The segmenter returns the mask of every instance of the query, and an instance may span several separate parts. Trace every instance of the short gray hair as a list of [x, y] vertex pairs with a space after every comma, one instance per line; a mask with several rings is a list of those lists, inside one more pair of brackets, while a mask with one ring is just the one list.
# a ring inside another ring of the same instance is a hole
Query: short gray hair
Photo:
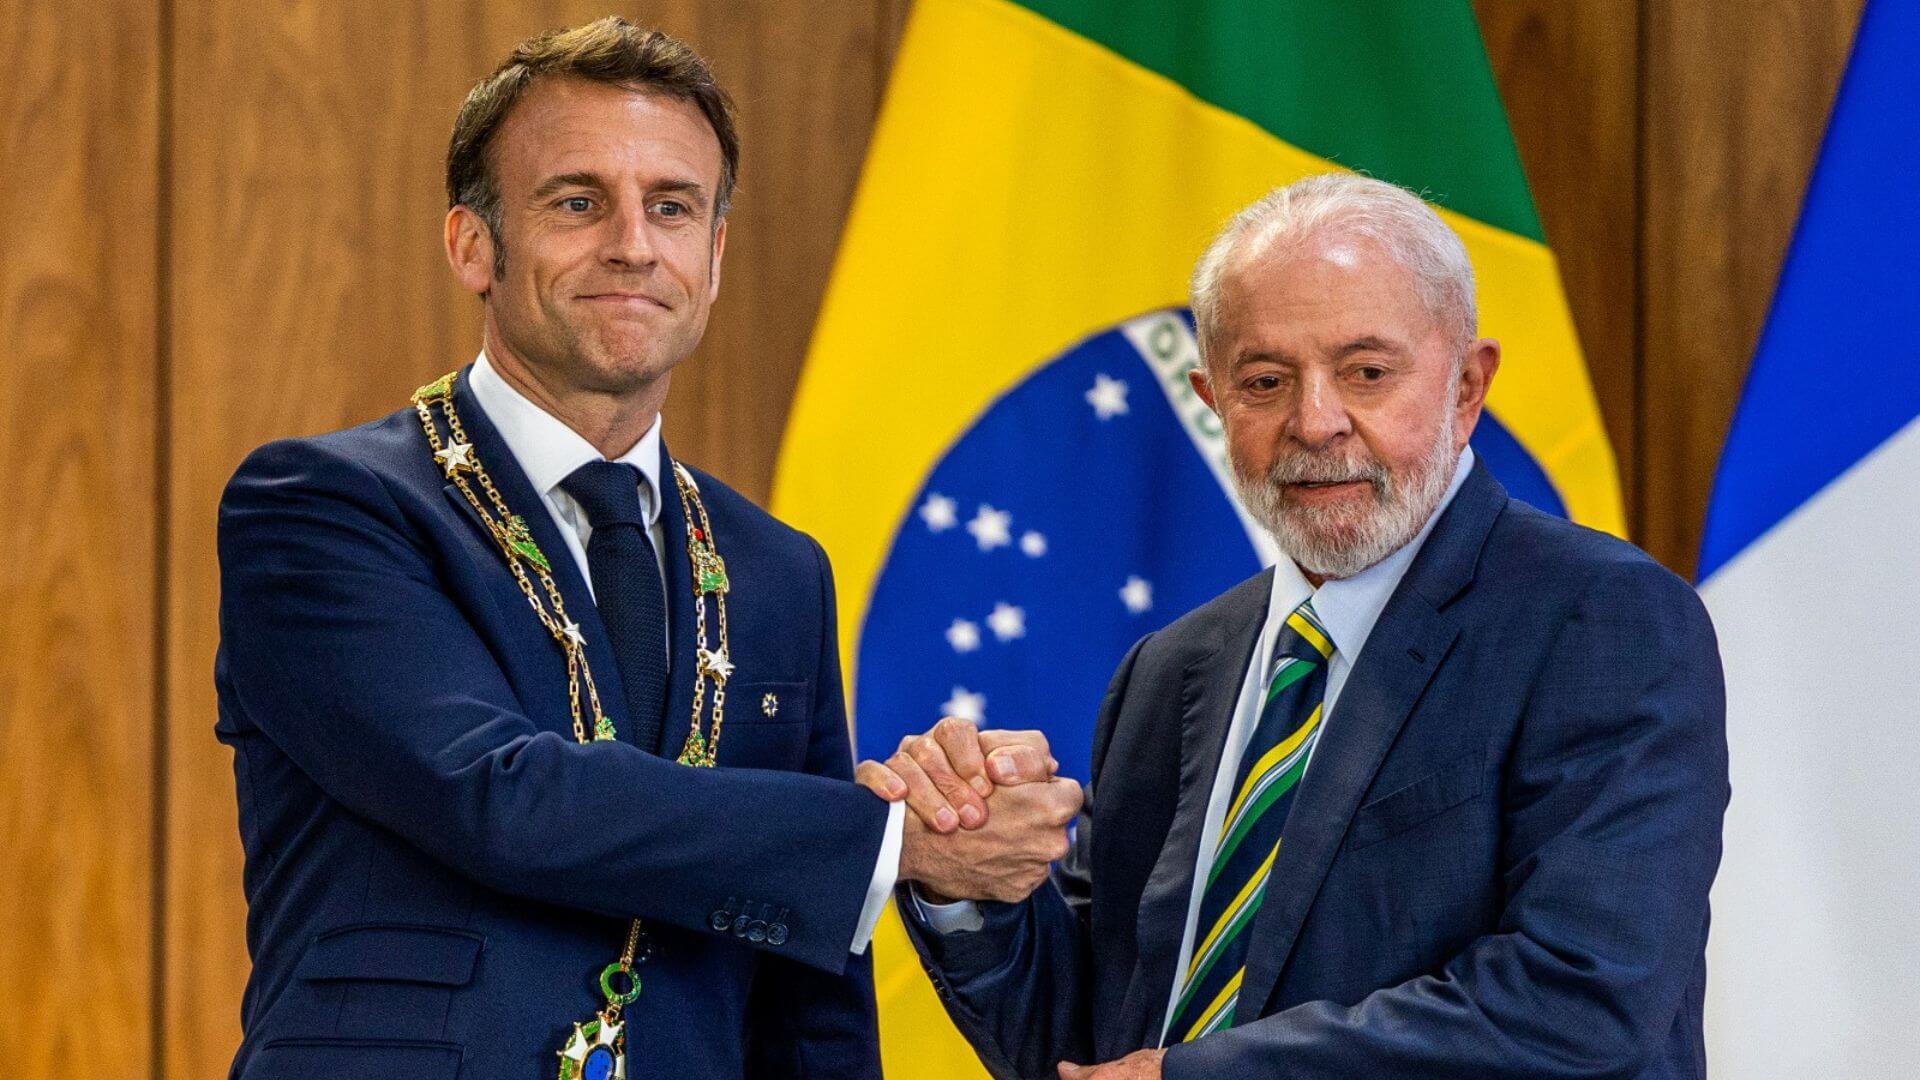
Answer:
[[1219, 328], [1219, 285], [1237, 254], [1251, 241], [1265, 241], [1274, 253], [1295, 249], [1314, 237], [1328, 234], [1371, 239], [1411, 272], [1427, 309], [1455, 340], [1456, 364], [1478, 332], [1473, 270], [1462, 241], [1419, 196], [1397, 185], [1352, 173], [1336, 172], [1310, 176], [1275, 190], [1237, 213], [1219, 232], [1197, 264], [1191, 280], [1191, 299], [1204, 366], [1209, 342]]

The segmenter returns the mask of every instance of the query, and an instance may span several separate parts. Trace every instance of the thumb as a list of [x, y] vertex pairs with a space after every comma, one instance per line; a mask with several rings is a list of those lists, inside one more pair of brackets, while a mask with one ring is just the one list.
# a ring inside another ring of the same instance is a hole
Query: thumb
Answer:
[[1060, 1080], [1082, 1080], [1092, 1075], [1092, 1068], [1062, 1060], [1058, 1065], [1058, 1073]]

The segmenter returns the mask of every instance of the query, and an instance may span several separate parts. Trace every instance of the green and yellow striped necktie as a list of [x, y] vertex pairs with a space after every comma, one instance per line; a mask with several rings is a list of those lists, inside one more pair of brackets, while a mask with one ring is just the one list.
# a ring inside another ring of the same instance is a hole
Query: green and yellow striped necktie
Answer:
[[1328, 664], [1335, 647], [1308, 600], [1290, 613], [1275, 645], [1273, 669], [1257, 725], [1241, 759], [1233, 798], [1222, 824], [1200, 907], [1192, 958], [1186, 969], [1166, 1039], [1184, 1042], [1233, 1025], [1251, 926], [1262, 901], [1294, 794], [1320, 730]]

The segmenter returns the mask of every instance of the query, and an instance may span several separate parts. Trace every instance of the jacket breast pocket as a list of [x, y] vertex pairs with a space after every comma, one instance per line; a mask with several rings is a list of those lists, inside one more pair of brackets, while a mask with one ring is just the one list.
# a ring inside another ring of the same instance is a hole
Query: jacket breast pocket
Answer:
[[804, 767], [810, 734], [811, 706], [807, 681], [745, 682], [729, 685], [717, 763], [722, 766], [797, 771]]
[[310, 944], [296, 970], [296, 981], [330, 1012], [325, 1018], [336, 1023], [297, 1023], [299, 1028], [319, 1034], [365, 1039], [435, 1040], [445, 1032], [453, 994], [473, 980], [485, 940], [481, 935], [453, 928], [391, 924], [356, 924], [323, 933]]
[[1364, 848], [1414, 828], [1481, 795], [1484, 790], [1483, 756], [1476, 752], [1453, 760], [1425, 776], [1365, 804], [1355, 814], [1349, 834], [1348, 846], [1351, 851]]

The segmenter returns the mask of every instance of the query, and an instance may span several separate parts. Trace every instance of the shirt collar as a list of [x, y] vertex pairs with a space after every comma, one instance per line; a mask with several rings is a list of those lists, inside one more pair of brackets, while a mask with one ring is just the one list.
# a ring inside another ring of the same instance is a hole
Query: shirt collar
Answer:
[[1438, 521], [1459, 492], [1472, 468], [1476, 457], [1470, 445], [1462, 449], [1447, 490], [1418, 533], [1410, 541], [1373, 566], [1349, 578], [1325, 581], [1316, 591], [1293, 561], [1283, 557], [1276, 565], [1267, 623], [1274, 627], [1305, 600], [1312, 598], [1315, 612], [1337, 648], [1350, 665], [1356, 659], [1379, 616]]
[[[551, 498], [561, 482], [583, 464], [604, 459], [597, 449], [571, 428], [530, 400], [498, 375], [483, 350], [475, 361], [469, 383], [477, 402], [496, 428], [533, 486], [545, 498]], [[635, 466], [643, 474], [642, 502], [647, 524], [651, 526], [659, 514], [661, 419], [658, 414], [646, 433], [628, 452], [614, 460]]]

